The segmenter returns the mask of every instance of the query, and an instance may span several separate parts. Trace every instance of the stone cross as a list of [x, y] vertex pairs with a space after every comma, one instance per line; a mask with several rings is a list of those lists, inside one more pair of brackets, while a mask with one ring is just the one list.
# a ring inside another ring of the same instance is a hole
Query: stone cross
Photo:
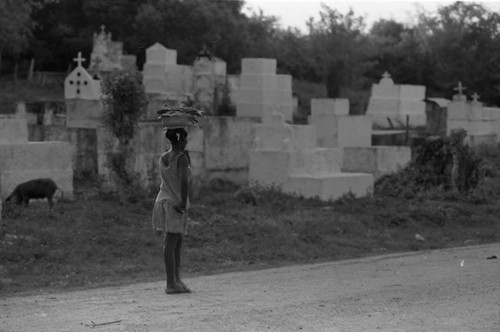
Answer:
[[461, 81], [458, 82], [458, 87], [454, 88], [454, 90], [457, 90], [459, 95], [463, 95], [463, 90], [467, 88], [465, 87], [463, 87]]
[[384, 79], [390, 79], [391, 77], [391, 75], [386, 71], [385, 71], [382, 76]]
[[479, 98], [479, 96], [476, 91], [472, 96], [474, 102], [475, 100], [477, 102]]
[[77, 62], [79, 68], [80, 66], [81, 68], [82, 61], [83, 63], [86, 59], [81, 57], [81, 52], [78, 52], [78, 54], [77, 58], [74, 58], [73, 61]]

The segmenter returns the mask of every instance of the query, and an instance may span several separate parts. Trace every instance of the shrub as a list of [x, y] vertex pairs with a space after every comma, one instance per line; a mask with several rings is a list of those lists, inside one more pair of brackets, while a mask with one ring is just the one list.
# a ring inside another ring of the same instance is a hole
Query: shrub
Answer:
[[449, 137], [429, 137], [419, 146], [415, 150], [415, 156], [408, 166], [396, 173], [384, 176], [377, 180], [375, 184], [375, 194], [386, 196], [403, 196], [410, 198], [419, 192], [433, 188], [440, 187], [446, 190], [455, 189], [463, 193], [467, 193], [481, 182], [484, 176], [482, 164], [482, 160], [464, 141], [466, 134], [465, 130], [461, 129], [453, 132]]
[[102, 99], [104, 107], [103, 122], [106, 128], [113, 134], [116, 139], [118, 144], [111, 144], [108, 148], [108, 164], [114, 181], [118, 188], [121, 201], [133, 199], [144, 191], [138, 182], [138, 177], [133, 170], [132, 160], [133, 153], [130, 143], [135, 134], [140, 116], [145, 112], [148, 102], [144, 87], [142, 84], [142, 75], [137, 71], [115, 71], [105, 77], [102, 83], [102, 87], [103, 95]]

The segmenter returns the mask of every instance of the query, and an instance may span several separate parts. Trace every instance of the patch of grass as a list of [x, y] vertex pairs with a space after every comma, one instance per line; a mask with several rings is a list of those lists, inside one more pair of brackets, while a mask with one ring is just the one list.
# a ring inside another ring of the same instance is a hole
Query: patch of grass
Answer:
[[[337, 260], [394, 252], [422, 250], [464, 245], [496, 242], [500, 240], [500, 206], [498, 196], [478, 202], [460, 194], [450, 200], [443, 193], [429, 192], [412, 199], [368, 197], [357, 199], [347, 196], [335, 202], [325, 202], [283, 194], [279, 190], [258, 188], [255, 192], [257, 205], [245, 204], [235, 198], [235, 188], [224, 191], [204, 188], [190, 213], [191, 222], [185, 246], [183, 271], [187, 275], [209, 274], [229, 271], [253, 269], [291, 264]], [[132, 205], [120, 205], [117, 200], [82, 195], [77, 201], [57, 203], [55, 211], [50, 212], [44, 202], [5, 213], [0, 232], [0, 267], [1, 293], [8, 294], [27, 292], [52, 291], [163, 279], [162, 239], [154, 234], [150, 225], [150, 219], [153, 197]], [[427, 240], [422, 242], [415, 239], [416, 232]], [[489, 191], [477, 195], [492, 195]]]

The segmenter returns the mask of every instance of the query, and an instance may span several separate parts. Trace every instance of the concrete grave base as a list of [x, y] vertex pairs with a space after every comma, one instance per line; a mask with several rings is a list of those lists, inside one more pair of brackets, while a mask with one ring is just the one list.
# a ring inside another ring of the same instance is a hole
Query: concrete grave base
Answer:
[[289, 177], [299, 174], [303, 176], [308, 175], [312, 176], [316, 174], [326, 176], [339, 173], [342, 166], [342, 150], [333, 148], [331, 149], [317, 149], [298, 151], [259, 150], [254, 150], [250, 151], [250, 160], [249, 179], [251, 183], [259, 183], [265, 185], [270, 185], [283, 186], [289, 179]]

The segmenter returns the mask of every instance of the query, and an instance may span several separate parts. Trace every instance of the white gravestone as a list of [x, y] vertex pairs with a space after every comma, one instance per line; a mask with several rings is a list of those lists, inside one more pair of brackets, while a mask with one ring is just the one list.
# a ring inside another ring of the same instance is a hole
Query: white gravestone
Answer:
[[366, 114], [371, 117], [375, 128], [391, 128], [391, 123], [394, 128], [406, 128], [407, 118], [411, 127], [426, 126], [425, 101], [425, 87], [417, 85], [399, 85], [395, 84], [389, 74], [386, 72], [378, 84], [373, 84], [372, 91]]
[[250, 151], [249, 179], [250, 185], [278, 186], [285, 192], [298, 194], [307, 197], [318, 197], [323, 200], [335, 199], [350, 192], [357, 196], [363, 196], [371, 191], [373, 186], [373, 178], [372, 174], [344, 173], [340, 172], [343, 163], [342, 158], [342, 148], [316, 148], [315, 126], [307, 125], [290, 125], [285, 122], [285, 115], [275, 112], [268, 122], [256, 126], [255, 133], [256, 142], [254, 149]]
[[102, 94], [101, 91], [100, 81], [93, 78], [85, 69], [82, 65], [82, 62], [86, 60], [81, 57], [81, 52], [79, 52], [78, 57], [73, 60], [77, 63], [77, 67], [66, 77], [64, 85], [64, 95], [65, 99], [72, 99], [95, 100], [100, 100]]
[[272, 114], [276, 112], [284, 115], [286, 121], [291, 122], [293, 121], [292, 79], [290, 75], [277, 75], [276, 72], [277, 63], [275, 59], [253, 58], [242, 59], [242, 72], [240, 76], [239, 87], [237, 94], [236, 111], [236, 116], [241, 117], [257, 117], [263, 122], [270, 121]]

